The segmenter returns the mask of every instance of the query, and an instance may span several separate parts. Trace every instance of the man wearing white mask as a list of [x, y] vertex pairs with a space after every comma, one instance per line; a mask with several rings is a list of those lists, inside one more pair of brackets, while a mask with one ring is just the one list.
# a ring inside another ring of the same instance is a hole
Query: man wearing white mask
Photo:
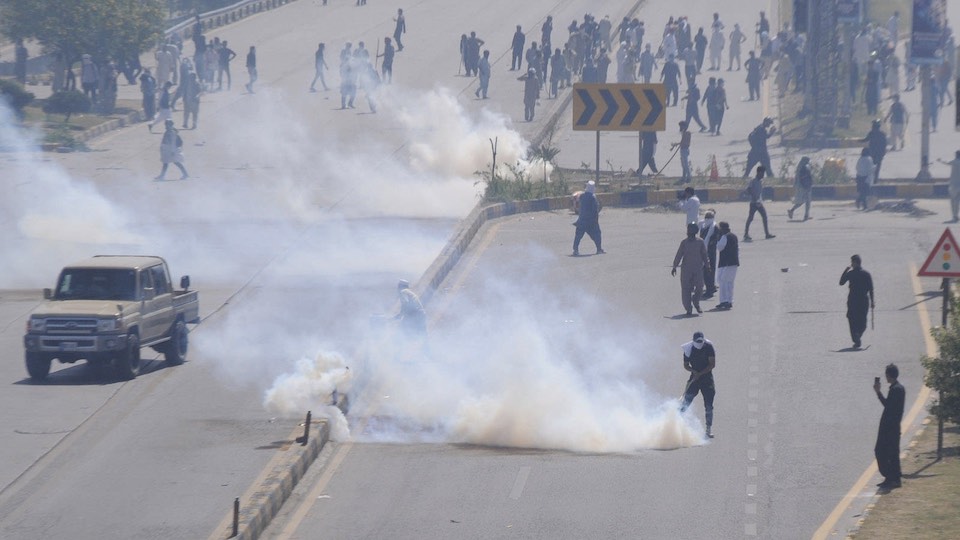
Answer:
[[699, 222], [700, 231], [699, 235], [704, 241], [707, 247], [708, 265], [704, 272], [704, 277], [705, 293], [700, 297], [703, 299], [711, 298], [717, 291], [715, 274], [717, 259], [717, 244], [721, 235], [715, 221], [715, 211], [711, 209], [704, 214], [704, 219]]
[[715, 366], [715, 350], [712, 342], [706, 340], [703, 332], [698, 331], [693, 334], [693, 340], [682, 345], [683, 355], [683, 366], [690, 374], [683, 396], [683, 403], [680, 410], [684, 413], [698, 393], [702, 394], [704, 403], [705, 415], [705, 434], [707, 438], [713, 438], [712, 430], [713, 414], [713, 403], [715, 395], [715, 387], [712, 372]]

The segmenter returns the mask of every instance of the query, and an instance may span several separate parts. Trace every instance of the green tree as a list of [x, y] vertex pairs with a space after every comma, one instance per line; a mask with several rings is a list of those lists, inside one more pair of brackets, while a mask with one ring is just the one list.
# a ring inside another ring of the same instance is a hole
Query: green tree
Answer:
[[59, 53], [70, 63], [77, 62], [82, 54], [90, 53], [98, 64], [102, 64], [107, 57], [118, 58], [143, 52], [162, 35], [164, 20], [164, 0], [0, 0], [0, 31], [10, 39], [35, 39], [45, 46], [48, 52]]
[[[951, 309], [948, 327], [940, 327], [932, 329], [932, 334], [939, 348], [939, 357], [933, 358], [925, 356], [920, 359], [926, 370], [926, 374], [924, 379], [926, 386], [938, 391], [938, 399], [930, 406], [930, 412], [948, 422], [960, 423], [960, 316], [956, 309]], [[951, 306], [957, 306], [957, 295], [952, 295]]]

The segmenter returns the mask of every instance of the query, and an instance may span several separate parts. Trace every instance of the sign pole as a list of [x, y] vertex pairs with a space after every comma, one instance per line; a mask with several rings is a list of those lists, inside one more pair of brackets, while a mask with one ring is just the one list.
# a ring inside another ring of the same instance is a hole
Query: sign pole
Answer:
[[[943, 278], [942, 285], [943, 292], [942, 325], [945, 329], [947, 326], [950, 307], [950, 278]], [[938, 414], [938, 421], [937, 446], [937, 453], [938, 459], [942, 458], [944, 422], [943, 419], [942, 414]], [[942, 404], [942, 393], [940, 399]]]
[[595, 177], [595, 181], [598, 187], [600, 183], [600, 133], [599, 129], [596, 133], [596, 160]]

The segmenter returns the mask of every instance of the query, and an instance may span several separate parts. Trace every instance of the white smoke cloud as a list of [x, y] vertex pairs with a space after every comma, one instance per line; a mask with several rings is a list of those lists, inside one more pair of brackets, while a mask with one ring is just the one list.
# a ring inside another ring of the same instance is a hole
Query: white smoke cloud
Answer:
[[[39, 151], [37, 133], [19, 128], [9, 107], [0, 99], [0, 148], [4, 148], [0, 179], [0, 216], [0, 250], [7, 255], [0, 259], [0, 275], [5, 287], [52, 285], [57, 270], [67, 259], [88, 257], [92, 246], [127, 246], [141, 242], [142, 238], [128, 227], [129, 217], [122, 209], [115, 206], [89, 182], [72, 179], [62, 168]], [[37, 271], [45, 268], [54, 268], [47, 274]]]
[[[561, 449], [584, 452], [630, 452], [645, 448], [670, 449], [702, 444], [702, 429], [693, 413], [679, 414], [677, 400], [657, 396], [643, 382], [657, 366], [649, 351], [659, 350], [656, 341], [615, 318], [611, 310], [575, 284], [560, 291], [546, 290], [530, 269], [557, 264], [555, 256], [531, 245], [524, 253], [524, 264], [503, 264], [494, 271], [479, 269], [480, 276], [449, 306], [427, 306], [440, 310], [425, 349], [398, 338], [390, 325], [367, 332], [366, 346], [346, 359], [355, 378], [352, 386], [351, 435], [355, 440], [399, 443], [420, 442], [449, 442], [524, 448]], [[292, 384], [289, 376], [282, 377], [283, 386], [310, 386], [305, 380]], [[300, 370], [293, 378], [321, 375]], [[275, 402], [281, 389], [275, 384], [270, 400]]]

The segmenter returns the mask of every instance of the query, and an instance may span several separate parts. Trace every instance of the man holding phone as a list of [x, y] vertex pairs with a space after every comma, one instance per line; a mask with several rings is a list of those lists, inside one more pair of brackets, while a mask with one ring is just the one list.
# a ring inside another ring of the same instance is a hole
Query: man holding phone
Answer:
[[884, 408], [880, 421], [875, 449], [875, 454], [879, 471], [886, 479], [877, 486], [883, 489], [893, 489], [901, 487], [901, 471], [899, 455], [900, 449], [901, 424], [905, 402], [905, 389], [898, 381], [898, 367], [892, 363], [885, 368], [885, 377], [890, 386], [887, 397], [882, 396], [880, 378], [876, 376], [873, 387]]
[[862, 268], [862, 263], [860, 255], [854, 254], [851, 258], [851, 264], [844, 271], [839, 282], [841, 286], [849, 283], [849, 289], [847, 301], [847, 315], [851, 337], [854, 349], [859, 349], [861, 345], [861, 338], [866, 329], [868, 310], [875, 307], [873, 286], [871, 274]]

